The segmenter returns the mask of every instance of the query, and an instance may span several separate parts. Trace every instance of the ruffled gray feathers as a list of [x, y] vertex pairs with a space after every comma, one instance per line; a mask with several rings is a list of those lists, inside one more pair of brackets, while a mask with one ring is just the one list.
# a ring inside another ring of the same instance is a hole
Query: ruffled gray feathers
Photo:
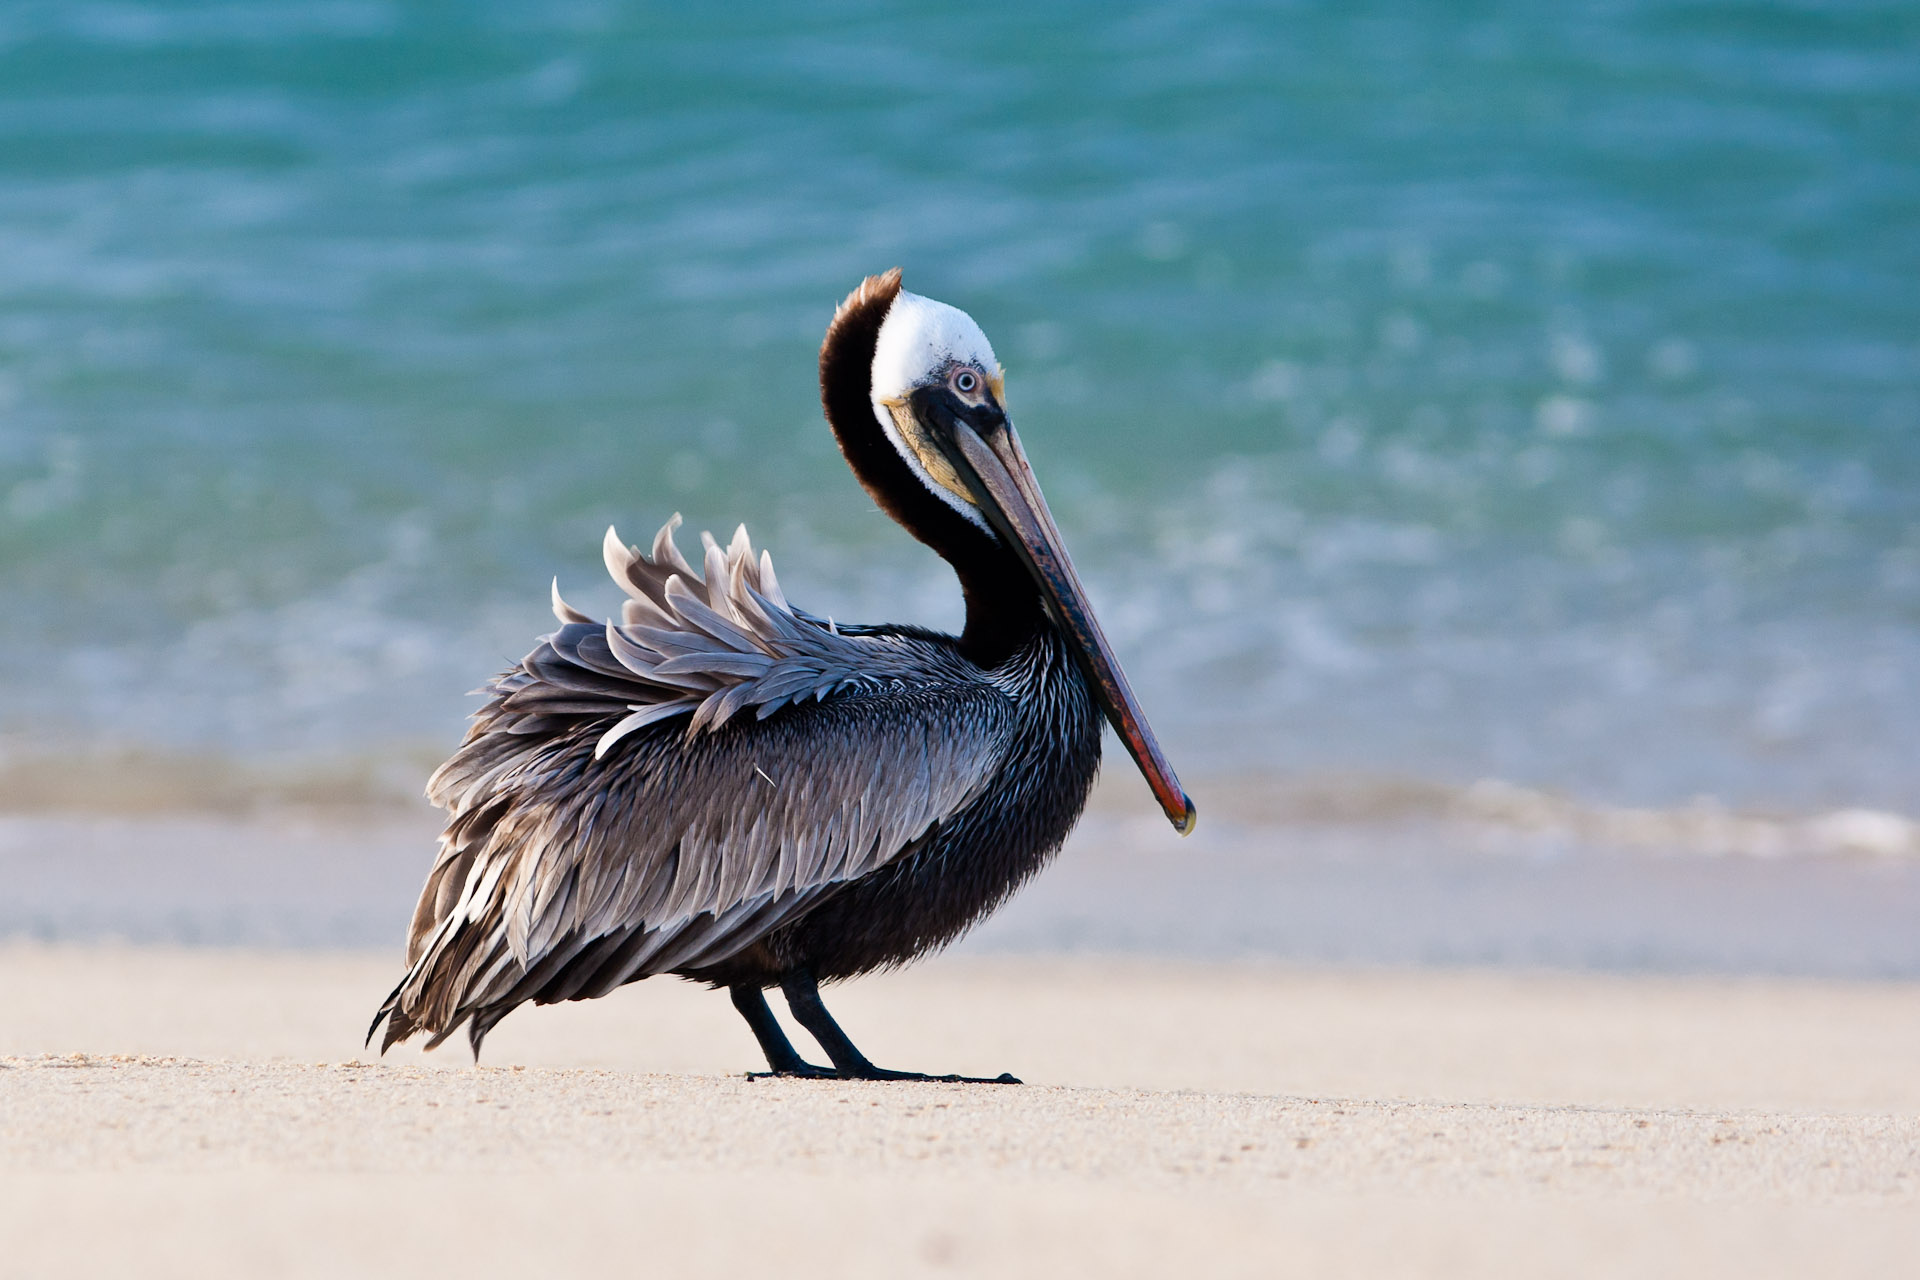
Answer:
[[650, 973], [709, 970], [743, 954], [838, 890], [914, 850], [989, 786], [1018, 733], [1017, 672], [986, 673], [958, 656], [949, 639], [902, 631], [844, 632], [787, 604], [766, 556], [755, 556], [743, 528], [725, 549], [705, 536], [704, 576], [674, 546], [675, 516], [645, 554], [607, 536], [608, 571], [627, 595], [619, 622], [595, 623], [553, 594], [561, 627], [483, 691], [489, 697], [462, 746], [431, 778], [428, 795], [451, 815], [409, 933], [409, 971], [381, 1009], [387, 1044], [425, 1030], [436, 1045], [466, 1022], [474, 1044], [515, 1004], [592, 997]]

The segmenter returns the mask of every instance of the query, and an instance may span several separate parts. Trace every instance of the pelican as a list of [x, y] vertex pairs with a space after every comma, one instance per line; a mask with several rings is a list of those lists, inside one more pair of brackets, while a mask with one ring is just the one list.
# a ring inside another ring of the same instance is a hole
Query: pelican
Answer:
[[[902, 290], [899, 268], [864, 280], [835, 311], [818, 366], [824, 414], [847, 462], [877, 505], [950, 564], [965, 598], [965, 628], [957, 637], [905, 625], [841, 626], [787, 603], [766, 554], [755, 555], [743, 526], [726, 547], [707, 535], [699, 570], [675, 546], [676, 515], [643, 553], [607, 531], [605, 563], [626, 596], [619, 619], [598, 623], [552, 594], [559, 626], [516, 666], [492, 680], [460, 748], [431, 776], [427, 796], [449, 815], [408, 932], [407, 971], [375, 1015], [368, 1041], [386, 1024], [380, 1051], [420, 1033], [432, 1049], [465, 1025], [476, 1059], [485, 1035], [518, 1005], [598, 998], [627, 983], [665, 973], [727, 989], [776, 1076], [961, 1080], [876, 1067], [826, 1011], [818, 985], [899, 965], [950, 942], [1004, 901], [1053, 857], [1082, 812], [1099, 763], [1104, 713], [1177, 831], [1191, 830], [1196, 811], [1163, 755], [1092, 611], [1006, 411], [1003, 373], [981, 328], [959, 309]], [[832, 1064], [816, 1067], [795, 1050], [764, 996], [774, 986]]]

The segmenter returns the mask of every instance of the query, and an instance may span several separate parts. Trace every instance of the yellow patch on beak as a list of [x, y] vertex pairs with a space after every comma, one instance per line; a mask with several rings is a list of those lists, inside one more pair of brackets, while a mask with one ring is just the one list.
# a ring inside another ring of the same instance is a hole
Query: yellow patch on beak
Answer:
[[901, 436], [907, 443], [925, 471], [934, 481], [969, 505], [977, 505], [975, 497], [967, 488], [953, 465], [932, 441], [925, 428], [913, 412], [909, 401], [902, 397], [880, 401], [888, 410]]

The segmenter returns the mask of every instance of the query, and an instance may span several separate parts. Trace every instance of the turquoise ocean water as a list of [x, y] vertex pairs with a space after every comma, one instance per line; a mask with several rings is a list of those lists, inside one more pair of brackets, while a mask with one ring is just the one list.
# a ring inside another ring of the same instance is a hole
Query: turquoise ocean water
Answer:
[[550, 576], [583, 608], [612, 604], [597, 551], [606, 524], [639, 541], [673, 511], [723, 534], [744, 519], [798, 602], [842, 618], [957, 623], [951, 579], [864, 502], [819, 420], [812, 359], [834, 302], [865, 273], [902, 264], [909, 287], [971, 310], [995, 341], [1030, 454], [1148, 709], [1186, 774], [1511, 781], [1609, 805], [1675, 806], [1699, 795], [1790, 813], [1856, 805], [1920, 813], [1920, 10], [1905, 3], [1033, 6], [731, 6], [713, 15], [618, 3], [16, 3], [0, 6], [0, 653], [0, 742], [13, 754], [124, 750], [244, 760], [370, 758], [449, 745], [471, 705], [461, 695], [544, 631]]

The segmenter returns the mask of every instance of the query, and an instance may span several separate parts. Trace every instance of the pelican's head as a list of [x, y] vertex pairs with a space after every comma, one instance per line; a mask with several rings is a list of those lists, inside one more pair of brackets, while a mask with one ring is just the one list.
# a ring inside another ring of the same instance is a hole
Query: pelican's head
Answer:
[[895, 298], [878, 332], [870, 379], [870, 399], [880, 427], [924, 486], [935, 496], [985, 531], [994, 532], [975, 492], [950, 458], [953, 426], [964, 422], [983, 438], [1001, 432], [1011, 435], [1011, 425], [1006, 416], [1003, 372], [982, 329], [959, 308], [901, 290]]
[[[1010, 551], [1037, 588], [1048, 613], [1080, 658], [1109, 721], [1130, 752], [1169, 819], [1184, 834], [1193, 827], [1195, 809], [1159, 748], [1097, 621], [1006, 411], [1004, 377], [985, 334], [969, 315], [952, 306], [903, 291], [897, 270], [868, 280], [841, 307], [822, 350], [822, 382], [828, 413], [857, 474], [898, 518], [903, 508], [899, 494], [880, 492], [891, 482], [897, 488], [909, 483], [896, 466], [888, 472], [899, 481], [882, 481], [863, 469], [856, 442], [865, 433], [844, 429], [837, 415], [854, 412], [846, 386], [858, 376], [847, 364], [854, 352], [872, 351], [864, 382], [873, 422], [917, 486], [964, 519], [978, 534], [957, 531], [956, 539], [983, 538]], [[848, 336], [856, 331], [868, 336], [856, 344]]]

